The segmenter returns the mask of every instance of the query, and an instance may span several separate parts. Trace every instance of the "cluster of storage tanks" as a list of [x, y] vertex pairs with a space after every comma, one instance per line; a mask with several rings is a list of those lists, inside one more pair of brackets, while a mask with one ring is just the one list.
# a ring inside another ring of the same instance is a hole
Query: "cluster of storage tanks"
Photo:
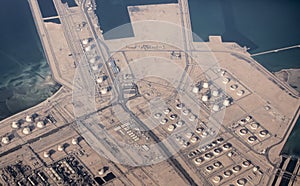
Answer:
[[[265, 129], [262, 128], [258, 122], [254, 121], [252, 117], [250, 116], [248, 116], [238, 121], [237, 124], [241, 125], [240, 129], [238, 130], [238, 134], [241, 136], [247, 136], [247, 142], [250, 143], [250, 144], [255, 142], [258, 141], [258, 137], [256, 136], [257, 134], [260, 138], [264, 138], [268, 136], [269, 135], [269, 131]], [[248, 127], [244, 126], [247, 124], [248, 124]]]
[[[102, 66], [102, 65], [99, 60], [97, 55], [92, 55], [92, 57], [89, 57], [89, 61], [88, 61], [91, 68], [94, 72], [96, 75], [100, 69]], [[82, 40], [82, 44], [86, 53], [90, 53], [95, 46], [95, 45], [90, 43], [91, 39], [89, 38]], [[96, 76], [96, 84], [101, 85], [107, 77], [104, 75], [99, 75], [101, 76]], [[100, 90], [100, 94], [104, 95], [105, 94], [109, 91], [109, 87], [101, 87]]]
[[[45, 122], [46, 121], [42, 120], [35, 121], [35, 117], [33, 117], [37, 114], [32, 114], [34, 115], [28, 115], [24, 118], [26, 119], [22, 121], [22, 123], [24, 122], [28, 124], [28, 125], [22, 128], [22, 132], [24, 135], [28, 135], [31, 134], [32, 130], [32, 124], [36, 123], [35, 124], [35, 126], [40, 129], [44, 128], [45, 124]], [[21, 125], [21, 120], [17, 121], [13, 121], [11, 124], [11, 128], [14, 129], [20, 129]], [[1, 142], [4, 144], [9, 144], [11, 140], [9, 136], [10, 135], [7, 135], [2, 137]]]
[[[235, 174], [240, 172], [244, 170], [241, 169], [249, 169], [251, 165], [251, 163], [249, 160], [245, 160], [239, 165], [240, 164], [235, 165], [229, 169], [224, 170], [221, 174], [215, 175], [217, 176], [212, 177], [212, 182], [215, 182], [213, 183], [218, 184], [227, 178], [232, 178], [234, 179]], [[246, 185], [248, 181], [246, 178], [242, 177], [243, 178], [239, 178], [234, 181], [238, 186], [242, 186]], [[253, 166], [252, 171], [255, 175], [259, 174], [262, 175], [263, 173], [257, 166]], [[216, 167], [214, 166], [207, 166], [206, 169], [207, 171], [211, 171]]]
[[[202, 89], [205, 90], [206, 93], [203, 94], [201, 98], [202, 102], [206, 103], [209, 102], [212, 97], [215, 98], [221, 97], [222, 95], [221, 91], [217, 89], [212, 90], [210, 89], [211, 83], [207, 82], [208, 81], [204, 81], [196, 85], [192, 88], [192, 92], [195, 94], [199, 94], [199, 93]], [[220, 110], [222, 106], [226, 107], [230, 106], [232, 101], [231, 100], [230, 98], [225, 98], [222, 103], [221, 106], [219, 103], [215, 103], [212, 105], [212, 109], [215, 113], [216, 112]], [[211, 92], [210, 94], [208, 93]]]
[[[175, 107], [173, 111], [172, 110], [170, 105], [170, 107], [166, 107], [159, 112], [154, 113], [153, 115], [154, 119], [158, 120], [161, 125], [167, 125], [165, 129], [169, 132], [171, 133], [177, 128], [182, 128], [182, 126], [186, 125], [186, 122], [198, 122], [198, 115], [194, 114], [184, 103], [180, 102], [180, 100], [176, 100], [176, 102], [174, 106]], [[194, 144], [200, 140], [200, 137], [205, 138], [209, 136], [210, 134], [214, 134], [215, 130], [212, 128], [210, 128], [206, 130], [202, 127], [198, 127], [195, 131], [185, 131], [185, 133], [176, 136], [176, 141], [185, 148], [192, 144]], [[179, 112], [179, 114], [182, 114], [182, 118], [176, 113]], [[202, 124], [204, 125], [203, 121]]]
[[[101, 64], [99, 63], [98, 56], [94, 54], [93, 53], [91, 58], [89, 55], [88, 59], [89, 58], [88, 60], [90, 61], [88, 61], [90, 65], [92, 70], [94, 71], [98, 71], [101, 67]], [[91, 44], [91, 39], [89, 38], [85, 39], [83, 39], [82, 42], [83, 48], [84, 46], [84, 51], [88, 54], [92, 53], [92, 51], [95, 47], [95, 44]]]
[[[229, 143], [226, 143], [217, 147], [218, 144], [222, 143], [222, 141], [215, 141], [205, 146], [200, 148], [197, 152], [193, 152], [196, 153], [204, 153], [203, 156], [199, 156], [194, 159], [194, 163], [199, 166], [200, 165], [205, 161], [209, 161], [218, 156], [223, 152], [230, 150], [232, 147], [233, 146]], [[209, 172], [210, 172], [210, 170], [206, 170]]]
[[[244, 95], [245, 94], [245, 90], [241, 89], [240, 88], [238, 84], [233, 82], [229, 87], [231, 91], [236, 91], [236, 95], [240, 97]], [[227, 72], [223, 70], [221, 72], [221, 76], [223, 77], [223, 81], [222, 79], [223, 84], [227, 85], [231, 81], [230, 77], [225, 76], [225, 75]]]
[[[101, 86], [101, 85], [106, 78], [106, 76], [105, 75], [101, 75], [97, 77], [96, 82], [97, 84]], [[100, 94], [103, 95], [107, 94], [108, 90], [109, 92], [109, 87], [105, 86], [102, 86], [100, 89]]]
[[[63, 144], [60, 144], [58, 145], [57, 146], [57, 151], [59, 152], [63, 152], [65, 150], [65, 146], [67, 145]], [[47, 151], [43, 151], [45, 152], [43, 154], [44, 158], [49, 158], [51, 155], [51, 150]], [[78, 142], [78, 138], [72, 138], [71, 143], [73, 145], [77, 145], [79, 141]]]

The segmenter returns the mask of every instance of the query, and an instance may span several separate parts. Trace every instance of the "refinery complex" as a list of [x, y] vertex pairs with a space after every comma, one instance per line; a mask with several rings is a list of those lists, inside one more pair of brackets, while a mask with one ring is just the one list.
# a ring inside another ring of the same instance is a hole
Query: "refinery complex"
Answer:
[[44, 17], [38, 0], [28, 0], [34, 19], [54, 80], [63, 86], [54, 95], [38, 105], [14, 115], [0, 122], [0, 185], [123, 185], [183, 185], [278, 186], [285, 182], [290, 186], [300, 185], [299, 176], [300, 161], [297, 161], [293, 170], [286, 170], [292, 157], [282, 155], [281, 151], [299, 116], [299, 93], [268, 71], [251, 57], [246, 48], [233, 42], [223, 42], [221, 36], [210, 36], [208, 42], [194, 42], [196, 35], [192, 33], [187, 0], [178, 0], [178, 3], [168, 4], [129, 6], [128, 11], [134, 36], [125, 38], [105, 39], [129, 31], [127, 24], [104, 34], [99, 23], [101, 19], [96, 16], [94, 11], [97, 6], [93, 0], [77, 0], [77, 6], [70, 7], [60, 0], [52, 0], [58, 16]]

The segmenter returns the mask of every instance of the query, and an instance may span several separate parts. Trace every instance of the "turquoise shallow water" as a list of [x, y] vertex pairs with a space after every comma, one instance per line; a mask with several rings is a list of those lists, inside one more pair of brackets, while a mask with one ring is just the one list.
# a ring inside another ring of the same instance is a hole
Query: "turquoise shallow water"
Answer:
[[51, 95], [60, 87], [51, 79], [51, 73], [45, 58], [44, 54], [31, 13], [30, 8], [26, 0], [2, 0], [0, 8], [0, 23], [1, 27], [0, 32], [0, 108], [0, 120], [13, 114], [37, 104]]

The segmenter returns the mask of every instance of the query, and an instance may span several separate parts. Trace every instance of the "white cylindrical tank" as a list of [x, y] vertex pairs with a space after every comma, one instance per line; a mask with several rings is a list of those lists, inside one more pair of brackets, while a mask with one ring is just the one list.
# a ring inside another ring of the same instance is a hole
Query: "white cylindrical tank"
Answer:
[[238, 186], [244, 186], [247, 182], [248, 181], [244, 178], [240, 178], [242, 179], [239, 179], [236, 181]]
[[105, 172], [104, 168], [101, 168], [98, 172], [99, 175], [103, 175]]
[[75, 145], [79, 144], [78, 143], [78, 142], [77, 138], [73, 138], [72, 140], [72, 144]]
[[198, 137], [196, 136], [195, 136], [191, 138], [191, 143], [196, 143], [198, 141]]
[[251, 136], [249, 137], [248, 138], [248, 142], [251, 143], [255, 142], [257, 138], [255, 136]]
[[194, 161], [196, 165], [200, 165], [204, 160], [203, 157], [198, 157], [194, 159]]
[[64, 149], [63, 145], [58, 145], [57, 150], [59, 151], [63, 151]]
[[259, 125], [258, 123], [251, 123], [250, 125], [251, 129], [255, 129], [254, 130], [258, 129]]
[[31, 115], [27, 115], [25, 119], [27, 123], [28, 122], [32, 122], [33, 120], [33, 119]]
[[226, 72], [227, 71], [223, 70], [221, 72], [221, 76], [225, 76]]
[[37, 124], [38, 129], [39, 128], [43, 128], [44, 126], [44, 122], [42, 121], [38, 121]]
[[210, 165], [211, 166], [207, 166], [206, 169], [206, 171], [211, 172], [214, 168], [214, 167]]
[[245, 128], [241, 128], [243, 129], [240, 129], [239, 133], [240, 135], [244, 135], [248, 134], [248, 130]]
[[246, 92], [243, 90], [239, 90], [238, 92], [237, 90], [237, 95], [240, 96], [241, 96]]
[[209, 83], [208, 82], [204, 82], [202, 86], [204, 88], [209, 88]]
[[219, 161], [218, 161], [214, 163], [213, 162], [213, 166], [217, 168], [221, 167], [222, 165], [223, 164]]
[[216, 175], [218, 176], [214, 176], [212, 180], [214, 183], [220, 183], [221, 179], [222, 181], [222, 176], [220, 175]]
[[159, 118], [163, 115], [160, 113], [155, 113], [154, 116], [154, 118], [158, 119]]
[[223, 145], [223, 150], [228, 150], [233, 146], [229, 143], [227, 143]]
[[100, 93], [104, 95], [105, 94], [106, 94], [108, 90], [107, 91], [107, 87], [103, 87], [102, 89], [101, 87]]
[[177, 116], [176, 114], [172, 114], [168, 117], [172, 120], [174, 120], [178, 117]]
[[188, 132], [187, 134], [186, 132], [186, 136], [189, 140], [193, 135], [193, 133], [192, 132]]
[[195, 86], [194, 86], [192, 90], [193, 93], [197, 94], [199, 91], [199, 87]]
[[3, 137], [1, 141], [3, 144], [7, 144], [11, 141], [10, 140], [7, 136], [5, 137]]
[[97, 71], [99, 68], [99, 66], [97, 65], [92, 65], [92, 69], [93, 71]]
[[168, 121], [165, 117], [164, 119], [163, 119], [159, 122], [163, 125]]
[[263, 130], [259, 132], [259, 136], [264, 137], [268, 134], [268, 131], [267, 130]]
[[177, 127], [180, 127], [184, 125], [184, 121], [183, 120], [179, 120], [176, 124]]
[[219, 91], [218, 90], [214, 90], [213, 92], [212, 90], [212, 95], [215, 97], [219, 96]]
[[234, 84], [230, 86], [231, 91], [232, 90], [236, 90], [238, 87], [238, 85], [236, 84]]
[[170, 131], [170, 132], [174, 131], [175, 127], [176, 126], [172, 124], [168, 126], [168, 131]]
[[96, 81], [99, 85], [100, 84], [103, 82], [103, 77], [101, 76], [97, 78]]
[[246, 121], [245, 119], [240, 119], [242, 120], [238, 121], [239, 124], [243, 125], [247, 122]]
[[215, 104], [215, 106], [214, 104], [212, 110], [216, 112], [219, 111], [220, 108], [219, 105]]
[[258, 171], [258, 167], [254, 166], [256, 167], [252, 167], [254, 168], [252, 169], [254, 172]]
[[208, 100], [208, 95], [203, 95], [202, 97], [202, 101], [205, 102], [209, 101]]
[[89, 39], [83, 39], [82, 41], [82, 45], [83, 44], [85, 45], [89, 43]]
[[219, 154], [223, 151], [222, 150], [221, 148], [218, 148], [214, 149], [214, 154], [218, 155]]
[[213, 156], [213, 154], [209, 152], [209, 153], [204, 154], [204, 158], [207, 159], [211, 159]]
[[46, 158], [50, 157], [50, 155], [49, 151], [44, 151], [43, 156]]
[[225, 176], [223, 177], [228, 177], [232, 175], [232, 171], [230, 170], [226, 170], [227, 171], [224, 171], [223, 175]]
[[239, 165], [234, 166], [232, 169], [234, 173], [235, 171], [235, 173], [240, 171], [241, 170], [241, 166]]
[[221, 143], [225, 140], [221, 137], [216, 140], [218, 142], [216, 143]]
[[23, 134], [27, 135], [31, 133], [31, 131], [29, 127], [25, 127], [22, 132], [23, 132]]
[[91, 51], [92, 47], [91, 46], [87, 46], [86, 48], [85, 46], [85, 50], [86, 52]]
[[253, 120], [251, 116], [248, 116], [244, 119], [248, 122], [252, 122], [252, 120]]
[[230, 106], [230, 100], [229, 99], [225, 99], [223, 102], [223, 105], [226, 107]]
[[19, 123], [14, 121], [14, 123], [13, 121], [11, 126], [13, 127], [11, 128], [18, 129], [19, 127]]
[[207, 131], [203, 131], [201, 135], [201, 137], [205, 138], [206, 137], [208, 136], [208, 132]]
[[189, 119], [190, 121], [194, 121], [197, 117], [197, 116], [193, 114], [191, 115], [190, 115]]
[[184, 105], [183, 103], [178, 103], [176, 106], [176, 108], [180, 110], [181, 109], [185, 106]]
[[187, 115], [191, 112], [187, 109], [183, 109], [182, 111], [183, 115]]
[[183, 147], [185, 148], [189, 146], [190, 144], [190, 143], [186, 141], [186, 142], [183, 143]]
[[172, 111], [171, 110], [170, 108], [166, 108], [163, 112], [164, 114], [168, 114]]
[[89, 63], [94, 64], [96, 62], [96, 58], [91, 58], [89, 61]]
[[204, 129], [203, 127], [199, 127], [196, 129], [196, 133], [200, 134], [201, 133], [205, 130]]
[[229, 78], [223, 78], [223, 82], [222, 80], [223, 84], [228, 84], [230, 80]]
[[249, 167], [251, 163], [249, 160], [246, 160], [242, 162], [242, 166], [245, 167]]

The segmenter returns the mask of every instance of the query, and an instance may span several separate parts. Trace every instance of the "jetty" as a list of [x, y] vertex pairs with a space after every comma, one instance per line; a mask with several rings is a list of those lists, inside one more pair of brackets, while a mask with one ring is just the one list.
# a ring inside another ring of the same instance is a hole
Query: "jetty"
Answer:
[[263, 55], [271, 53], [276, 53], [278, 52], [287, 50], [296, 48], [300, 48], [300, 45], [296, 45], [292, 46], [286, 47], [270, 50], [266, 51], [253, 54], [251, 54], [252, 57], [256, 56]]

